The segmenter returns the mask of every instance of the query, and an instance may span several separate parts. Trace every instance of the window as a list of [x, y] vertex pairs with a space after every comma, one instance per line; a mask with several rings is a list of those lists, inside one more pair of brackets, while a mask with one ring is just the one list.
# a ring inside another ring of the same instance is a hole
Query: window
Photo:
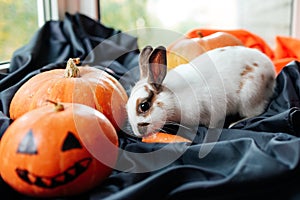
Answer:
[[[298, 0], [283, 0], [279, 1], [269, 0], [251, 0], [247, 1], [243, 0], [175, 0], [84, 0], [28, 0], [24, 1], [2, 0], [0, 3], [0, 45], [1, 51], [0, 58], [0, 62], [7, 61], [11, 58], [14, 51], [27, 43], [33, 35], [36, 30], [47, 20], [53, 19], [56, 20], [63, 18], [65, 11], [73, 13], [79, 11], [95, 19], [99, 18], [99, 9], [102, 23], [106, 25], [137, 36], [140, 45], [142, 46], [148, 43], [155, 45], [154, 43], [156, 39], [171, 41], [193, 28], [204, 28], [231, 29], [242, 28], [250, 31], [262, 37], [273, 48], [275, 35], [291, 35], [300, 37], [299, 12], [293, 12], [293, 9], [300, 10], [300, 4]], [[165, 35], [163, 30], [167, 30], [173, 33], [173, 35]], [[147, 27], [153, 27], [149, 29], [144, 29]]]
[[11, 58], [14, 51], [22, 46], [28, 42], [33, 35], [34, 31], [38, 29], [38, 21], [37, 4], [37, 0], [16, 1], [12, 0], [2, 0], [0, 3], [0, 7], [1, 11], [0, 14], [0, 45], [1, 51], [0, 58], [0, 62], [7, 61]]
[[[272, 48], [274, 41], [276, 35], [291, 35], [293, 0], [284, 0], [280, 1], [268, 0], [263, 1], [259, 0], [251, 0], [247, 1], [243, 0], [196, 0], [171, 0], [114, 0], [106, 1], [104, 0], [100, 2], [100, 8], [101, 21], [106, 25], [125, 31], [131, 31], [146, 27], [157, 27], [167, 30], [176, 31], [183, 34], [193, 28], [231, 29], [236, 29], [241, 28], [252, 32], [262, 37]], [[139, 33], [136, 30], [135, 34], [140, 37]], [[141, 38], [145, 39], [149, 38], [142, 35]]]

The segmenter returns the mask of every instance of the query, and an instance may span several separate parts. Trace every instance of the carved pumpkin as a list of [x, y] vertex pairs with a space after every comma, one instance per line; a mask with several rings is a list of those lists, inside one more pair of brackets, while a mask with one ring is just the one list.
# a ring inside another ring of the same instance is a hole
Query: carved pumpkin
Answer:
[[44, 106], [28, 112], [16, 120], [8, 127], [1, 140], [0, 153], [0, 170], [3, 180], [20, 193], [31, 196], [44, 197], [54, 197], [80, 194], [94, 187], [110, 175], [115, 164], [118, 154], [118, 138], [114, 127], [104, 115], [98, 111], [85, 105], [79, 104], [63, 103], [54, 110], [53, 105]]
[[50, 99], [57, 102], [65, 102], [85, 104], [102, 112], [112, 123], [117, 130], [123, 125], [126, 115], [125, 105], [128, 99], [125, 89], [122, 86], [116, 79], [104, 71], [96, 68], [87, 66], [81, 67], [75, 65], [79, 63], [79, 59], [69, 59], [67, 65], [66, 69], [56, 69], [44, 72], [37, 75], [28, 80], [25, 84], [23, 84], [15, 94], [11, 102], [9, 111], [11, 119], [16, 119], [25, 113], [31, 110], [48, 104], [46, 100]]
[[181, 64], [185, 64], [200, 55], [207, 51], [220, 47], [229, 46], [244, 45], [238, 38], [231, 34], [224, 32], [217, 32], [207, 36], [202, 36], [201, 32], [197, 32], [199, 37], [191, 38], [185, 36], [177, 40], [171, 44], [167, 48], [167, 63], [168, 69], [173, 68]]

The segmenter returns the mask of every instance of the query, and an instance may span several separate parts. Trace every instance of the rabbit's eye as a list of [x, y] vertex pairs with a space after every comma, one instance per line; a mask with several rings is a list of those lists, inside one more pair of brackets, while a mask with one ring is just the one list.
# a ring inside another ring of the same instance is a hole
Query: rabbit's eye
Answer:
[[150, 106], [150, 102], [146, 101], [144, 102], [142, 102], [139, 106], [139, 111], [145, 113], [143, 112], [147, 112], [150, 108], [151, 104]]

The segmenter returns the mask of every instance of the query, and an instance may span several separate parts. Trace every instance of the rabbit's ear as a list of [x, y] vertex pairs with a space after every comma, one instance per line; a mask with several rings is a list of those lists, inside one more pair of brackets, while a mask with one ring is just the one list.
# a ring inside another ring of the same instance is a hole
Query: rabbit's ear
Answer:
[[143, 79], [148, 77], [149, 65], [149, 57], [151, 53], [153, 50], [154, 49], [150, 46], [146, 46], [146, 48], [145, 46], [140, 54], [139, 61], [140, 75], [140, 79]]
[[148, 82], [152, 84], [156, 87], [157, 87], [158, 90], [163, 81], [166, 75], [167, 71], [167, 62], [166, 51], [165, 47], [161, 46], [160, 46], [155, 49], [152, 52], [149, 58], [149, 73]]

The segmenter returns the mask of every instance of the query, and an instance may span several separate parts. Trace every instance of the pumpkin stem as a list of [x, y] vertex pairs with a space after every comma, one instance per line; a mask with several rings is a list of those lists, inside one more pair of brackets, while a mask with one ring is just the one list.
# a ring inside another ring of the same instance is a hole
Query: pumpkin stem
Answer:
[[55, 112], [63, 111], [64, 110], [64, 106], [61, 104], [57, 102], [50, 100], [45, 100], [48, 102], [54, 104], [55, 108]]
[[198, 31], [196, 32], [199, 38], [203, 38], [204, 36], [201, 31]]
[[75, 78], [80, 76], [80, 73], [78, 68], [77, 65], [78, 64], [80, 63], [80, 58], [69, 58], [68, 62], [67, 60], [67, 65], [66, 67], [64, 76], [67, 78]]

